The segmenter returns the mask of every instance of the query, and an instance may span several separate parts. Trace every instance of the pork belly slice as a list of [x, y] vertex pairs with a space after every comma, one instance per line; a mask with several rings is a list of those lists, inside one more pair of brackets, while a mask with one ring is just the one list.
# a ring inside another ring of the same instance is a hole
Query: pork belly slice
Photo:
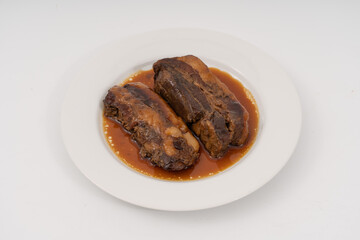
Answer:
[[110, 89], [104, 100], [104, 112], [105, 116], [119, 123], [130, 133], [132, 138], [136, 141], [140, 149], [140, 156], [147, 159], [153, 164], [166, 170], [177, 171], [188, 168], [194, 164], [199, 155], [199, 144], [188, 128], [161, 97], [145, 85], [141, 83], [130, 83], [121, 87], [116, 85]]
[[245, 143], [248, 136], [248, 122], [249, 114], [236, 98], [234, 94], [219, 80], [199, 58], [188, 54], [187, 56], [161, 59], [154, 64], [153, 67], [155, 74], [154, 79], [155, 91], [163, 97], [175, 111], [192, 129], [200, 139], [211, 156], [215, 158], [219, 158], [227, 152], [229, 145], [240, 146]]

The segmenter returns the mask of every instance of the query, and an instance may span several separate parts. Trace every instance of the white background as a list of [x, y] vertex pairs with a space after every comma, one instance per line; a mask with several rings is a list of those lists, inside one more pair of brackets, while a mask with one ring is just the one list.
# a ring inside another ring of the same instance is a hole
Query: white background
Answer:
[[[98, 1], [0, 1], [0, 78], [1, 82], [0, 183], [0, 239], [164, 239], [360, 239], [360, 126], [360, 1], [214, 1]], [[64, 148], [60, 133], [60, 107], [69, 82], [62, 77], [74, 66], [101, 45], [135, 33], [171, 27], [194, 27], [217, 30], [237, 36], [252, 43], [269, 54], [280, 63], [292, 78], [298, 90], [303, 110], [303, 127], [298, 146], [288, 164], [272, 181], [256, 192], [247, 197], [233, 203], [213, 209], [191, 212], [165, 212], [146, 209], [127, 204], [103, 192], [91, 183], [76, 169]]]

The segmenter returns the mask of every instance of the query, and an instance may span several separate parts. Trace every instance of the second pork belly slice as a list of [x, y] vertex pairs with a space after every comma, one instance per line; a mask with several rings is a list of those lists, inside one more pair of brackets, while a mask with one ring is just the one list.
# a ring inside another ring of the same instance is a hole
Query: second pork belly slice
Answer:
[[116, 85], [110, 89], [104, 100], [105, 112], [105, 116], [122, 124], [125, 129], [130, 132], [131, 136], [138, 144], [140, 148], [140, 153], [143, 158], [148, 158], [154, 164], [167, 170], [176, 171], [185, 169], [193, 165], [199, 156], [199, 144], [182, 120], [173, 111], [162, 98], [145, 85], [141, 83], [129, 83], [122, 87]]
[[241, 146], [246, 141], [248, 134], [248, 119], [249, 115], [245, 108], [241, 105], [232, 92], [216, 77], [200, 59], [191, 55], [181, 57], [160, 59], [153, 66], [155, 74], [154, 79], [155, 87], [155, 91], [161, 95], [170, 105], [175, 111], [189, 125], [200, 139], [209, 153], [213, 157], [218, 158], [224, 155], [228, 149], [229, 145]]

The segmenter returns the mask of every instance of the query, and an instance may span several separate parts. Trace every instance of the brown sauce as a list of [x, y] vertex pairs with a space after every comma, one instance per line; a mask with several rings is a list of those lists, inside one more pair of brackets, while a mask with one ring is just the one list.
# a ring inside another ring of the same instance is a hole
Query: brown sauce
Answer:
[[[234, 94], [249, 113], [249, 135], [245, 144], [240, 147], [231, 147], [224, 157], [216, 160], [211, 158], [202, 145], [200, 143], [200, 156], [195, 165], [188, 169], [177, 172], [166, 171], [159, 167], [153, 166], [148, 160], [140, 158], [138, 146], [134, 141], [132, 141], [130, 136], [120, 125], [103, 116], [103, 127], [107, 142], [112, 150], [118, 157], [124, 163], [131, 168], [146, 175], [156, 178], [176, 181], [197, 179], [207, 177], [218, 173], [228, 168], [236, 163], [249, 151], [255, 140], [258, 129], [259, 113], [254, 99], [249, 91], [237, 80], [227, 73], [215, 68], [209, 68]], [[124, 83], [133, 82], [141, 82], [153, 89], [153, 78], [154, 74], [152, 70], [147, 71], [141, 71], [128, 78]]]

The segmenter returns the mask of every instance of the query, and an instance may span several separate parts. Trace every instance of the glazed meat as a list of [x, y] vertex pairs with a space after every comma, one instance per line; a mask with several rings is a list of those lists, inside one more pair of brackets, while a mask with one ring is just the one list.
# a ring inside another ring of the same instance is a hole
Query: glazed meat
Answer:
[[241, 146], [246, 141], [248, 134], [248, 119], [249, 115], [245, 108], [241, 105], [234, 95], [208, 68], [200, 59], [191, 55], [181, 57], [160, 59], [153, 66], [155, 74], [154, 79], [155, 91], [165, 99], [179, 116], [189, 125], [202, 142], [209, 153], [213, 157], [218, 158], [224, 155], [228, 149], [229, 145]]
[[182, 120], [173, 111], [162, 98], [145, 85], [141, 83], [129, 83], [122, 87], [116, 85], [110, 89], [104, 100], [104, 113], [106, 117], [118, 122], [130, 133], [132, 138], [136, 141], [140, 148], [140, 153], [141, 157], [149, 159], [151, 163], [166, 170], [177, 171], [185, 169], [193, 165], [199, 156], [199, 144]]

